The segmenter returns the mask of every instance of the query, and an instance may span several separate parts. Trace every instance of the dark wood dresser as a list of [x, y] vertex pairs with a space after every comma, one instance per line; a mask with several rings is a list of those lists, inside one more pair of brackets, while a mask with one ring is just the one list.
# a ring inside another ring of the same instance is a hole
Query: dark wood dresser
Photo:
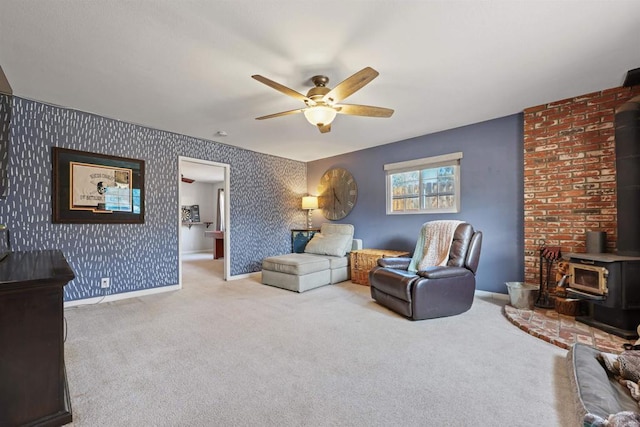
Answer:
[[63, 311], [63, 287], [76, 276], [61, 252], [56, 250], [12, 252], [0, 263], [0, 426], [58, 426], [71, 422], [72, 417], [64, 364]]

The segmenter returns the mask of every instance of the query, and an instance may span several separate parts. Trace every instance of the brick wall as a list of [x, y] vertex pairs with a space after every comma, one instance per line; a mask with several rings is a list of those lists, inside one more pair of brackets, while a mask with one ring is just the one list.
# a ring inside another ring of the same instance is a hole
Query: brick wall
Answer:
[[561, 246], [562, 253], [575, 252], [585, 252], [586, 231], [607, 231], [607, 252], [614, 252], [616, 247], [616, 182], [614, 113], [616, 109], [631, 98], [640, 94], [640, 85], [632, 88], [614, 88], [558, 101], [526, 109], [524, 113], [524, 194], [525, 282], [539, 283], [539, 246], [542, 238], [548, 246]]

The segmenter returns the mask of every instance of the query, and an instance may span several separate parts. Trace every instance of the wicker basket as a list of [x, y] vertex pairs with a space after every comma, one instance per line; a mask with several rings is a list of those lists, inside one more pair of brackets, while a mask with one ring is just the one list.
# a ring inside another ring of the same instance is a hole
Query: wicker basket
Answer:
[[377, 265], [377, 261], [379, 258], [392, 257], [408, 257], [410, 252], [402, 251], [398, 251], [379, 249], [364, 249], [360, 250], [351, 251], [350, 269], [351, 275], [351, 281], [354, 283], [369, 286], [369, 271]]

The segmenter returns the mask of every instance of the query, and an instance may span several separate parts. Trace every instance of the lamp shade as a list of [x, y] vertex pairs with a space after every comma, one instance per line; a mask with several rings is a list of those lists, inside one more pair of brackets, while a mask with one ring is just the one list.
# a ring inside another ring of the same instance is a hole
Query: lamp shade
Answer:
[[302, 209], [312, 210], [313, 209], [318, 209], [318, 198], [315, 196], [306, 196], [302, 198]]
[[322, 125], [326, 126], [332, 123], [335, 118], [337, 113], [335, 109], [327, 106], [318, 105], [304, 109], [304, 114], [309, 123], [315, 126]]

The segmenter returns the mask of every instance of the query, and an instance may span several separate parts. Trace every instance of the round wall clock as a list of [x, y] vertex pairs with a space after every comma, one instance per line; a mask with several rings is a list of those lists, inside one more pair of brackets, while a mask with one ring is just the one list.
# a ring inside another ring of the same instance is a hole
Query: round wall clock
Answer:
[[331, 168], [324, 173], [321, 178], [319, 188], [319, 204], [325, 218], [332, 220], [338, 220], [347, 216], [355, 205], [357, 198], [357, 184], [351, 173], [345, 169], [341, 168]]

